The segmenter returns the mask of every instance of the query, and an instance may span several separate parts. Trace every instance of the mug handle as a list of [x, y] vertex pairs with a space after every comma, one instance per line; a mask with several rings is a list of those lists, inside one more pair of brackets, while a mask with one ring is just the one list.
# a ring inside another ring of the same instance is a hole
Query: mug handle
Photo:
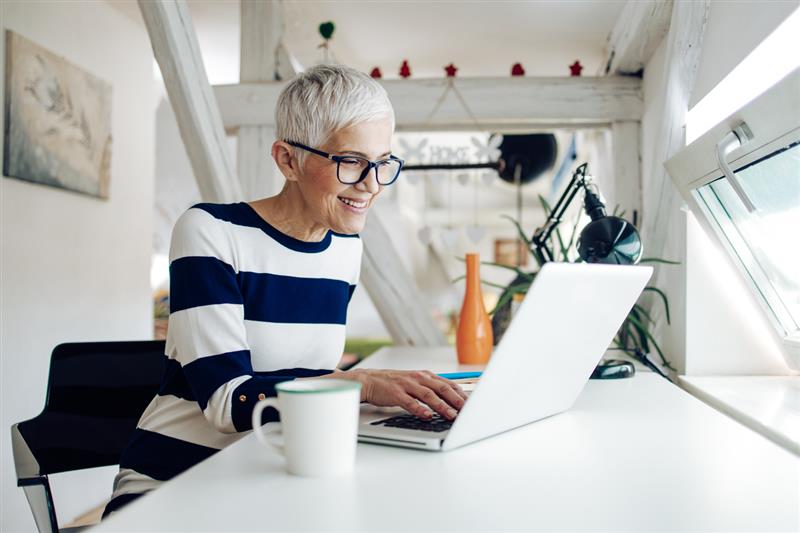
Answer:
[[[268, 407], [273, 407], [279, 411], [279, 406], [277, 398], [267, 398], [258, 402], [254, 407], [252, 414], [252, 427], [257, 439], [261, 444], [272, 448], [282, 455], [285, 452], [283, 446], [267, 438], [266, 435], [275, 434], [279, 426], [274, 425], [264, 432], [263, 428], [270, 424], [261, 425], [261, 416], [264, 409]], [[270, 423], [277, 424], [277, 422], [272, 422]]]

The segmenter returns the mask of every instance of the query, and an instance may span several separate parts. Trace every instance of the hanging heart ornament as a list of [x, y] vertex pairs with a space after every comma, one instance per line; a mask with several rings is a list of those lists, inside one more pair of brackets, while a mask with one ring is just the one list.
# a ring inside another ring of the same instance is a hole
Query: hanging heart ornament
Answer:
[[470, 225], [465, 228], [465, 232], [470, 241], [475, 244], [479, 243], [485, 236], [487, 232], [486, 228], [481, 226], [475, 225]]
[[441, 238], [444, 245], [448, 248], [453, 248], [458, 241], [458, 229], [452, 228], [447, 228], [442, 230], [441, 231]]
[[418, 240], [424, 245], [427, 246], [432, 242], [432, 229], [428, 226], [423, 226], [417, 233]]
[[447, 177], [444, 173], [440, 172], [434, 172], [429, 175], [429, 178], [432, 185], [438, 185], [443, 182], [446, 177]]

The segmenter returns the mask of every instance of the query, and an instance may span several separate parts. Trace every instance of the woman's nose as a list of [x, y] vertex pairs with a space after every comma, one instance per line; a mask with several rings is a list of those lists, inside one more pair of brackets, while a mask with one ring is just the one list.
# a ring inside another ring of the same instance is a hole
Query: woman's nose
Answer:
[[377, 180], [377, 168], [371, 168], [368, 173], [366, 177], [360, 182], [355, 186], [361, 190], [367, 191], [374, 195], [380, 191], [381, 187]]

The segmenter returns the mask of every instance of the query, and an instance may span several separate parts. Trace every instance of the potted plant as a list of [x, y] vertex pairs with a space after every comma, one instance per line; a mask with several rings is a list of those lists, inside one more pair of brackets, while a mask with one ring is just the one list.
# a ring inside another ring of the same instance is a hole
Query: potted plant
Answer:
[[[652, 368], [654, 364], [646, 357], [654, 351], [658, 356], [662, 365], [670, 370], [675, 370], [665, 357], [658, 343], [653, 336], [651, 331], [654, 321], [649, 311], [638, 301], [631, 310], [613, 340], [613, 349], [620, 350]], [[482, 262], [484, 265], [511, 270], [516, 274], [515, 278], [506, 286], [481, 280], [483, 284], [500, 289], [501, 293], [494, 309], [489, 313], [491, 317], [495, 343], [499, 342], [510, 321], [513, 295], [526, 293], [542, 265], [533, 250], [533, 244], [517, 221], [511, 217], [505, 216], [515, 225], [519, 237], [526, 245], [538, 268], [530, 273], [516, 266], [490, 262]], [[576, 240], [580, 223], [579, 215], [571, 228], [569, 238], [565, 239], [559, 229], [555, 230], [549, 244], [557, 260], [565, 262], [581, 262], [575, 250]], [[666, 321], [670, 323], [669, 305], [667, 296], [662, 290], [650, 285], [644, 288], [645, 293], [652, 293], [656, 295], [660, 304], [664, 306]], [[676, 262], [653, 257], [641, 259], [640, 263], [679, 264]], [[545, 211], [545, 215], [549, 216], [551, 209], [546, 200], [540, 196], [540, 201]], [[623, 217], [624, 213], [615, 208], [613, 215]]]

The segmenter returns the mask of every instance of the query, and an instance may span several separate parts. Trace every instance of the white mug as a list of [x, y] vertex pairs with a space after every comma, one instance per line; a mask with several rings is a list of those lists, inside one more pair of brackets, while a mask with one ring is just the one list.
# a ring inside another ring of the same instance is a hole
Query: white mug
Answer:
[[[288, 473], [309, 477], [332, 477], [352, 473], [355, 463], [361, 384], [355, 381], [335, 379], [303, 379], [283, 382], [276, 385], [277, 398], [268, 398], [260, 401], [255, 405], [252, 415], [253, 430], [259, 442], [278, 451], [286, 457]], [[283, 445], [272, 442], [264, 435], [275, 432], [279, 423], [270, 423], [265, 433], [261, 425], [262, 411], [268, 407], [273, 407], [280, 411]]]

